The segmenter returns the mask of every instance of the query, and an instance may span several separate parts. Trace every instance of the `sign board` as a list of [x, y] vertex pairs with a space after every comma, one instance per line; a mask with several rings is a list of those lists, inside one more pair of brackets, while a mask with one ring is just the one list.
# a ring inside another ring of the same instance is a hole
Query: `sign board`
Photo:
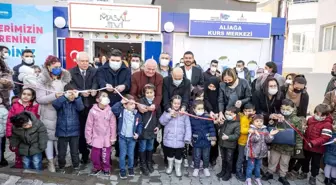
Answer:
[[84, 39], [82, 38], [67, 38], [65, 39], [66, 57], [66, 69], [70, 69], [76, 66], [77, 65], [76, 60], [76, 59], [78, 52], [84, 51]]
[[271, 28], [271, 23], [272, 17], [271, 13], [263, 12], [254, 12], [232, 11], [211, 10], [195, 9], [190, 9], [189, 28], [189, 37], [206, 37], [239, 38], [262, 39], [266, 39], [270, 38]]
[[77, 3], [73, 2], [69, 4], [68, 12], [69, 10], [69, 29], [79, 31], [92, 31], [107, 32], [136, 33], [140, 33], [159, 34], [161, 30], [161, 6], [134, 5], [118, 4], [99, 4]]

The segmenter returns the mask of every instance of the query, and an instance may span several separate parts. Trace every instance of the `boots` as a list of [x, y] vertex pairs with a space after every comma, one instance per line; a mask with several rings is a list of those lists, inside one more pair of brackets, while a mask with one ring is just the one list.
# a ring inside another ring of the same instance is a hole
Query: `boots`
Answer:
[[326, 178], [325, 176], [324, 184], [327, 185], [332, 185], [331, 180], [330, 178]]
[[181, 177], [182, 175], [181, 167], [182, 161], [182, 159], [178, 160], [175, 159], [175, 169], [176, 175], [177, 177]]
[[153, 164], [153, 160], [152, 155], [153, 157], [153, 151], [147, 151], [146, 154], [147, 161], [147, 165], [149, 172], [149, 173], [153, 173], [154, 171]]
[[222, 165], [221, 164], [222, 169], [221, 172], [216, 175], [219, 179], [220, 178], [224, 177], [224, 176], [226, 172], [226, 170], [225, 165], [223, 165], [224, 164], [226, 163], [222, 160]]
[[166, 171], [167, 174], [171, 174], [173, 169], [174, 158], [171, 158], [167, 157], [168, 165], [168, 167]]
[[48, 170], [51, 172], [56, 172], [55, 168], [54, 161], [53, 159], [49, 159], [48, 162]]
[[147, 168], [146, 161], [146, 152], [140, 152], [140, 169], [143, 175], [148, 176], [149, 174], [149, 172]]
[[309, 185], [316, 185], [316, 177], [310, 176], [309, 181]]

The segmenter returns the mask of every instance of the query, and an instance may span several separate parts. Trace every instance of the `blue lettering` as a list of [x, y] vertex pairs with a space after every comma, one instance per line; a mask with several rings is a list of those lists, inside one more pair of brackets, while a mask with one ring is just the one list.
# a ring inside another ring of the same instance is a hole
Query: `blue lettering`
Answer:
[[9, 56], [14, 57], [21, 57], [24, 50], [27, 49], [31, 49], [33, 53], [34, 54], [36, 50], [37, 49], [28, 48], [28, 46], [26, 46], [23, 48], [16, 48], [15, 46], [11, 46], [13, 47], [8, 51], [9, 55]]

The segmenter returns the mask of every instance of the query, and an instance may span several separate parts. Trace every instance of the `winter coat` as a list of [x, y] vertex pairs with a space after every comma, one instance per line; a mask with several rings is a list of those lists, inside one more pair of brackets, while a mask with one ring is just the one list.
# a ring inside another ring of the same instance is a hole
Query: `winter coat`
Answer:
[[259, 132], [259, 136], [256, 134], [250, 134], [249, 139], [245, 148], [245, 156], [247, 156], [250, 158], [254, 158], [259, 159], [266, 158], [268, 153], [268, 148], [267, 143], [271, 143], [274, 138], [274, 137], [270, 135], [268, 131], [266, 126], [261, 127], [263, 128], [257, 129], [254, 125], [250, 125], [250, 128]]
[[[236, 120], [228, 121], [227, 119], [224, 123], [224, 124], [219, 125], [219, 129], [218, 133], [219, 141], [218, 145], [221, 147], [229, 148], [231, 149], [235, 149], [237, 146], [237, 142], [240, 135], [240, 121], [238, 115], [237, 116]], [[222, 140], [222, 137], [224, 134], [228, 136], [229, 138], [226, 140]]]
[[[244, 76], [245, 78], [243, 79], [247, 80], [247, 81], [251, 86], [251, 75], [249, 69], [246, 67], [243, 68]], [[236, 67], [234, 67], [235, 72], [236, 71]]]
[[[324, 163], [331, 166], [336, 167], [336, 143], [331, 143], [333, 144], [326, 145], [326, 152], [324, 154]], [[332, 137], [329, 141], [333, 141], [336, 137], [336, 133], [334, 133], [333, 132]]]
[[248, 131], [250, 127], [250, 122], [251, 124], [252, 119], [242, 113], [239, 114], [240, 118], [240, 135], [238, 140], [238, 144], [242, 146], [245, 146], [247, 142], [248, 138]]
[[[0, 94], [2, 95], [3, 99], [3, 103], [8, 110], [10, 107], [10, 92], [13, 88], [14, 87], [14, 83], [12, 81], [12, 75], [10, 71], [7, 73], [1, 72], [1, 69], [0, 72], [0, 78], [3, 78], [9, 80], [8, 82], [4, 83], [5, 84], [0, 83]], [[1, 56], [0, 59], [1, 61]]]
[[317, 153], [323, 154], [325, 151], [325, 146], [323, 146], [323, 144], [329, 141], [332, 136], [332, 120], [331, 116], [327, 116], [325, 120], [321, 121], [317, 121], [313, 116], [308, 119], [307, 124], [307, 128], [305, 132], [305, 138], [311, 143], [312, 147], [312, 149], [305, 141], [304, 144], [304, 148], [305, 150]]
[[84, 108], [83, 102], [81, 97], [77, 97], [74, 101], [69, 101], [65, 96], [61, 96], [52, 102], [53, 107], [54, 107], [57, 112], [57, 116], [56, 131], [55, 136], [58, 137], [66, 137], [79, 136], [80, 123], [79, 120], [79, 112], [83, 110]]
[[[156, 138], [156, 134], [154, 133], [154, 129], [156, 128], [160, 128], [159, 117], [161, 114], [160, 107], [158, 107], [154, 112], [150, 111], [141, 114], [142, 118], [143, 126], [144, 127], [142, 133], [140, 137], [140, 139], [154, 139]], [[146, 98], [141, 98], [140, 101], [140, 103], [147, 106], [151, 106], [151, 104], [149, 104]], [[150, 120], [149, 124], [148, 122]], [[147, 124], [147, 127], [146, 126]]]
[[167, 76], [169, 77], [165, 77], [163, 81], [163, 100], [162, 102], [163, 106], [163, 110], [166, 111], [171, 107], [171, 98], [175, 95], [180, 95], [182, 98], [182, 106], [188, 107], [190, 99], [191, 85], [190, 80], [184, 77], [182, 83], [177, 87], [173, 84], [173, 80], [172, 76]]
[[96, 148], [110, 147], [112, 141], [116, 141], [116, 118], [114, 114], [112, 112], [110, 106], [107, 105], [104, 109], [99, 108], [98, 104], [95, 104], [91, 109], [88, 115], [88, 116], [85, 128], [85, 137], [88, 144]]
[[329, 105], [331, 109], [331, 114], [334, 122], [335, 124], [336, 118], [336, 90], [332, 90], [334, 91], [331, 91], [327, 93], [326, 93], [324, 98], [323, 103], [325, 103]]
[[269, 76], [274, 77], [277, 81], [279, 85], [279, 87], [282, 87], [285, 83], [285, 78], [281, 75], [276, 73], [274, 74], [270, 73], [272, 74], [263, 73], [265, 74], [263, 74], [259, 77], [257, 79], [255, 86], [255, 90], [258, 91], [262, 90], [264, 85], [264, 83]]
[[6, 124], [8, 113], [8, 111], [4, 105], [0, 105], [0, 138], [4, 137], [5, 135], [6, 128]]
[[[40, 106], [39, 111], [40, 119], [44, 124], [46, 127], [48, 132], [48, 136], [49, 140], [58, 140], [55, 136], [57, 117], [57, 113], [55, 109], [52, 105], [52, 101], [56, 100], [56, 93], [47, 91], [40, 89], [36, 89], [36, 100], [39, 104]], [[62, 70], [62, 75], [61, 73], [60, 79], [54, 80], [51, 77], [49, 72], [47, 68], [44, 67], [41, 74], [38, 79], [37, 84], [38, 87], [45, 89], [59, 92], [63, 92], [64, 90], [64, 86], [71, 81], [71, 76], [69, 72], [65, 70]]]
[[[202, 89], [204, 86], [204, 80], [202, 68], [199, 68], [195, 66], [194, 65], [191, 69], [192, 71], [191, 78], [190, 82], [191, 80], [191, 84], [193, 87], [200, 86]], [[187, 78], [186, 73], [185, 66], [182, 66], [181, 69], [183, 70], [184, 74], [184, 78]]]
[[[212, 75], [210, 71], [210, 68], [208, 68], [207, 71], [203, 72], [204, 80], [205, 84], [210, 80], [208, 79], [215, 77], [219, 79], [220, 81], [220, 72], [221, 71], [217, 70], [215, 75]], [[206, 84], [204, 87], [205, 88], [207, 88]]]
[[[305, 89], [301, 94], [300, 100], [300, 104], [297, 108], [297, 116], [306, 118], [307, 114], [307, 112], [309, 101], [309, 96], [307, 91]], [[281, 89], [282, 93], [284, 96], [285, 97], [288, 91], [289, 86], [283, 86]]]
[[11, 137], [12, 135], [12, 123], [10, 122], [10, 118], [13, 116], [18, 114], [24, 111], [28, 111], [34, 114], [37, 118], [38, 120], [40, 117], [38, 113], [39, 105], [40, 104], [35, 103], [35, 102], [25, 107], [20, 99], [19, 99], [15, 101], [14, 102], [10, 110], [9, 109], [8, 117], [6, 125], [6, 137]]
[[[192, 143], [193, 147], [198, 148], [210, 148], [211, 146], [211, 141], [214, 140], [215, 142], [216, 138], [216, 132], [213, 121], [205, 120], [192, 117], [190, 117], [190, 121], [192, 133]], [[200, 117], [207, 117], [209, 116], [203, 115]]]
[[[35, 71], [32, 67], [26, 65], [22, 65], [19, 69], [18, 81], [23, 83], [23, 84], [32, 86], [36, 86], [37, 81], [38, 77], [36, 76]], [[25, 87], [26, 86], [22, 87], [21, 85], [17, 85], [19, 86], [18, 88], [22, 91]], [[16, 90], [18, 90], [17, 88]]]
[[336, 77], [333, 76], [328, 83], [325, 93], [326, 94], [331, 91], [335, 90], [336, 86], [335, 87]]
[[[117, 126], [118, 132], [117, 132], [119, 137], [124, 137], [121, 133], [123, 125], [123, 116], [125, 108], [121, 102], [117, 102], [112, 108], [112, 111], [114, 114], [116, 116], [118, 125]], [[134, 118], [133, 133], [137, 133], [140, 136], [142, 133], [144, 125], [143, 124], [142, 118], [140, 114], [137, 110], [134, 110]]]
[[[130, 69], [126, 67], [125, 63], [122, 63], [122, 64], [119, 70], [115, 71], [112, 70], [109, 65], [109, 62], [106, 62], [102, 67], [98, 68], [97, 73], [97, 77], [99, 88], [104, 88], [108, 84], [112, 85], [112, 87], [115, 87], [119, 85], [126, 85], [124, 91], [120, 94], [124, 95], [128, 93], [131, 87], [131, 71]], [[116, 93], [112, 92], [108, 92], [110, 101], [110, 105], [111, 107], [117, 102], [121, 101], [121, 97]]]
[[[218, 106], [218, 102], [219, 86], [220, 80], [216, 77], [212, 77], [205, 82], [204, 97], [204, 103], [205, 109], [207, 112], [211, 112], [218, 113], [219, 111]], [[208, 87], [211, 83], [212, 84], [216, 87], [216, 90], [213, 91], [208, 88]]]
[[30, 119], [32, 123], [32, 127], [28, 129], [20, 128], [13, 126], [13, 133], [11, 138], [10, 136], [10, 146], [14, 147], [18, 147], [19, 153], [21, 155], [26, 156], [30, 156], [44, 152], [47, 147], [48, 137], [46, 128], [42, 122], [36, 118], [34, 114], [30, 112], [26, 112], [30, 115]]
[[164, 112], [162, 116], [160, 118], [160, 123], [164, 126], [165, 126], [164, 130], [163, 139], [164, 146], [171, 148], [184, 148], [185, 144], [186, 143], [190, 143], [191, 141], [191, 126], [189, 116], [185, 115], [178, 115], [176, 118], [172, 117], [170, 113], [166, 112]]
[[[96, 75], [97, 69], [90, 67], [86, 70], [85, 75], [85, 77], [83, 77], [80, 70], [78, 66], [75, 67], [69, 70], [70, 73], [72, 78], [71, 79], [70, 83], [74, 89], [79, 90], [85, 90], [94, 89], [98, 89], [98, 85]], [[95, 96], [96, 95], [92, 96], [90, 93], [90, 96], [86, 97], [82, 96], [83, 103], [85, 107], [91, 108], [96, 101]]]
[[239, 81], [238, 85], [234, 88], [232, 89], [225, 84], [224, 82], [220, 83], [220, 88], [219, 92], [218, 101], [219, 111], [222, 112], [223, 112], [229, 107], [235, 106], [236, 101], [240, 100], [242, 103], [242, 107], [251, 100], [252, 95], [251, 93], [251, 89], [248, 83], [245, 79], [241, 79], [239, 78], [238, 77]]
[[[13, 81], [16, 82], [23, 83], [22, 78], [20, 81], [19, 78], [20, 73], [25, 73], [24, 71], [20, 71], [20, 69], [22, 70], [21, 68], [29, 67], [29, 68], [34, 65], [34, 63], [30, 64], [26, 64], [23, 60], [21, 63], [21, 64], [14, 66], [13, 69], [14, 74], [13, 75]], [[15, 96], [18, 96], [20, 93], [23, 87], [22, 85], [15, 84], [15, 86], [13, 90]]]

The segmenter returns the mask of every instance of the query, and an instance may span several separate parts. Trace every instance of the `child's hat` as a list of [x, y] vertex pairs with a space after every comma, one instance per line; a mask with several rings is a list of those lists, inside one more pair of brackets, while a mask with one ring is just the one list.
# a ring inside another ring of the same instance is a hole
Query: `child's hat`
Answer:
[[263, 121], [264, 117], [264, 116], [260, 114], [257, 114], [253, 116], [252, 119], [254, 121], [258, 119], [262, 119]]

